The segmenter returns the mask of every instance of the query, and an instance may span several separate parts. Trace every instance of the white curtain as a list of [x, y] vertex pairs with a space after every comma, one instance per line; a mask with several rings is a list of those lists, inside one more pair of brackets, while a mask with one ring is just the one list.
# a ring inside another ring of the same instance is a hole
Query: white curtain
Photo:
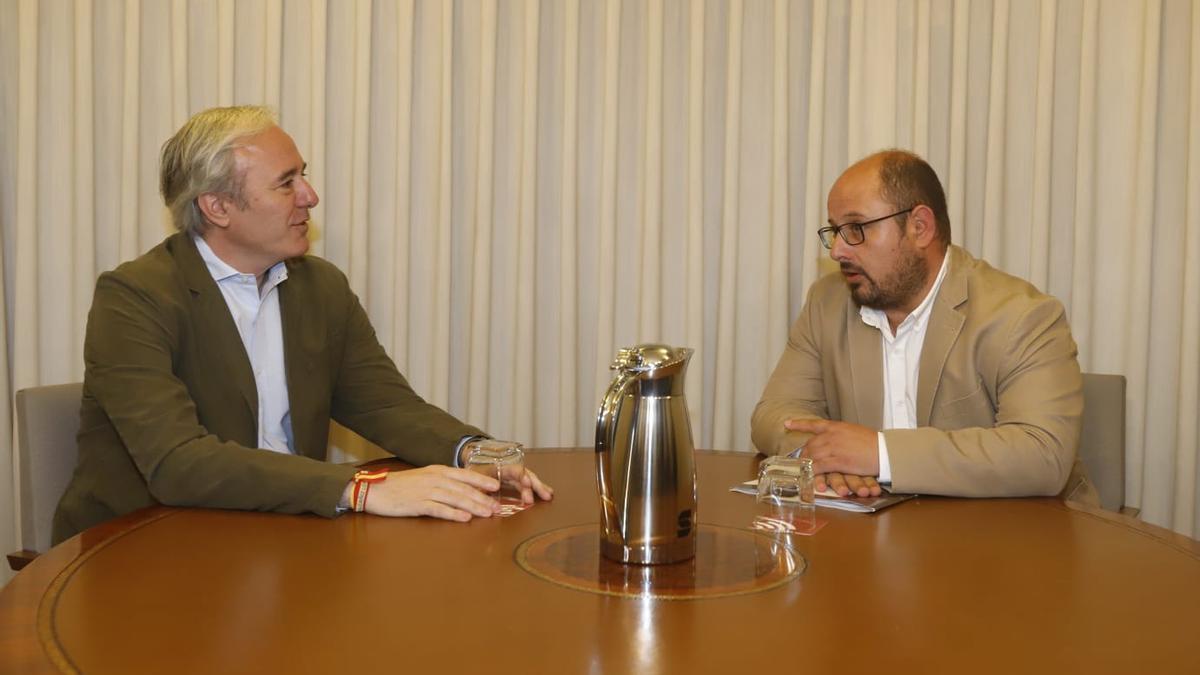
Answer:
[[[1086, 370], [1128, 376], [1127, 500], [1150, 521], [1196, 536], [1200, 345], [1200, 9], [1192, 1], [1054, 0], [502, 0], [0, 0], [0, 234], [6, 350], [0, 374], [10, 397], [18, 388], [82, 379], [81, 345], [95, 276], [159, 242], [169, 230], [155, 182], [159, 145], [193, 112], [216, 104], [272, 104], [307, 158], [321, 200], [314, 251], [341, 266], [367, 307], [382, 342], [421, 394], [473, 423], [532, 446], [588, 446], [608, 363], [619, 346], [654, 340], [697, 348], [686, 383], [698, 446], [749, 451], [748, 419], [811, 281], [828, 267], [814, 231], [824, 220], [826, 191], [843, 167], [870, 151], [895, 145], [927, 156], [947, 186], [955, 242], [1064, 300]], [[13, 504], [11, 462], [0, 467], [0, 504]], [[0, 519], [0, 544], [13, 550], [16, 513]]]

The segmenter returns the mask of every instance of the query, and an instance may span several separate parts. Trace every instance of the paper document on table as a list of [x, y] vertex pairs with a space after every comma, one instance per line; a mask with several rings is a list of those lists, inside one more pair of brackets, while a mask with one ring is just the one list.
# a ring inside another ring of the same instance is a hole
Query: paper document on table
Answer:
[[[879, 497], [840, 497], [834, 492], [828, 489], [816, 492], [815, 499], [816, 506], [854, 512], [869, 513], [878, 511], [916, 496], [912, 494], [891, 493], [885, 490]], [[750, 480], [729, 488], [732, 491], [753, 496], [757, 495], [757, 480]]]

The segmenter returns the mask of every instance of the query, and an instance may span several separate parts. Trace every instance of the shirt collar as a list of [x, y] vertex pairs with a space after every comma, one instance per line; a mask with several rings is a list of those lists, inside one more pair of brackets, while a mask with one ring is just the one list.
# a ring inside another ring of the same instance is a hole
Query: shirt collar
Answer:
[[[202, 237], [193, 235], [193, 240], [201, 257], [214, 281], [220, 283], [231, 278], [254, 277], [254, 275], [241, 273], [219, 257], [215, 253]], [[285, 261], [280, 261], [267, 270], [266, 279], [261, 290], [262, 295], [288, 278]]]
[[[897, 328], [897, 334], [907, 326], [926, 320], [930, 312], [934, 299], [939, 291], [947, 273], [950, 255], [947, 249], [934, 284], [920, 304], [906, 317]], [[891, 335], [890, 327], [885, 311], [862, 306], [859, 311], [861, 319], [865, 323]]]

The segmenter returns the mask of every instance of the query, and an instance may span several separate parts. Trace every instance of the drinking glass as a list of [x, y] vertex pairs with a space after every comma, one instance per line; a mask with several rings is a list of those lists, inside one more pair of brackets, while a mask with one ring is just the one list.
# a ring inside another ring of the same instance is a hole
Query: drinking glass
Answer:
[[808, 530], [815, 526], [814, 472], [811, 459], [774, 456], [766, 459], [760, 464], [756, 502], [756, 521], [787, 531]]
[[474, 442], [469, 448], [464, 468], [496, 478], [500, 483], [500, 490], [494, 495], [502, 504], [523, 504], [519, 482], [524, 473], [524, 454], [521, 445], [517, 443], [488, 440]]

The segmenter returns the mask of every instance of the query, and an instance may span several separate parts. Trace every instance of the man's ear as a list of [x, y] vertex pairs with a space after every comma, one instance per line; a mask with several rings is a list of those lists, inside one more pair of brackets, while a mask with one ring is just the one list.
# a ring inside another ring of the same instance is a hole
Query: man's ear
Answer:
[[218, 227], [226, 227], [229, 223], [229, 217], [228, 208], [229, 202], [226, 197], [214, 192], [204, 192], [195, 199], [198, 207], [208, 223]]
[[919, 204], [913, 208], [909, 215], [908, 222], [918, 246], [924, 248], [938, 240], [937, 223], [933, 212], [927, 205]]

